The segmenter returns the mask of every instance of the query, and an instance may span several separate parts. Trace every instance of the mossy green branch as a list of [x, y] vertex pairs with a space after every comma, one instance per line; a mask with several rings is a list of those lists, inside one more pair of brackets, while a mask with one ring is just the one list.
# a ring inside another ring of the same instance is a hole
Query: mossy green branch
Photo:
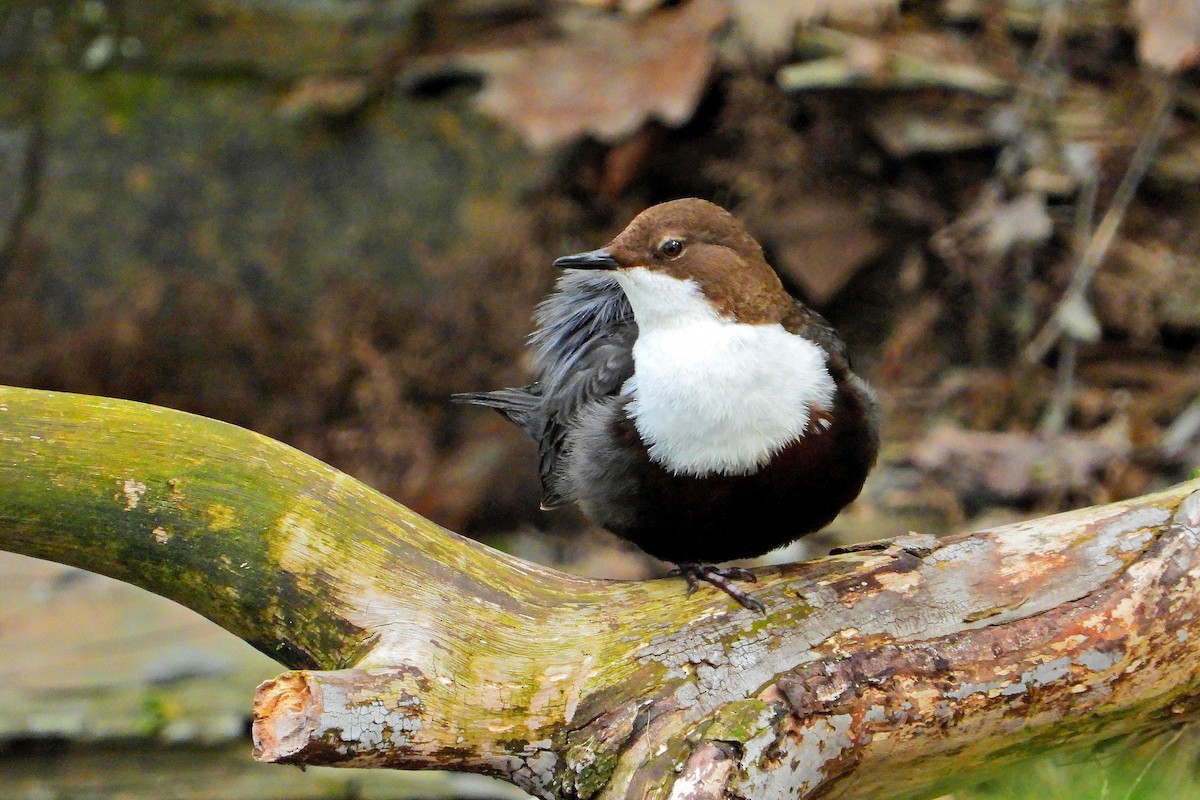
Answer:
[[436, 605], [451, 597], [480, 597], [515, 610], [523, 602], [558, 600], [555, 593], [578, 581], [526, 564], [443, 529], [339, 471], [288, 446], [239, 427], [177, 411], [121, 400], [0, 386], [0, 548], [74, 565], [133, 583], [196, 610], [291, 668], [338, 668], [359, 662], [380, 635], [360, 601], [373, 591], [388, 596], [392, 611]]
[[[73, 565], [133, 583], [196, 610], [290, 667], [330, 667], [352, 662], [370, 635], [344, 615], [336, 589], [321, 597], [298, 576], [281, 568], [282, 547], [291, 521], [313, 513], [314, 507], [325, 506], [332, 528], [348, 508], [344, 478], [334, 470], [286, 446], [240, 428], [180, 412], [112, 399], [0, 387], [0, 538], [5, 549]], [[401, 516], [396, 524], [421, 524]]]

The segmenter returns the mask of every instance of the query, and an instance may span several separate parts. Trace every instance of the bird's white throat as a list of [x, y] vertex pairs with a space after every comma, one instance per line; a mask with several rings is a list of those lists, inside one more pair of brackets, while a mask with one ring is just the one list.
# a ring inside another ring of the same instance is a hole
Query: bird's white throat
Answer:
[[810, 407], [830, 410], [836, 390], [822, 349], [815, 343], [790, 333], [779, 324], [757, 325], [741, 323], [719, 314], [694, 281], [682, 280], [640, 267], [616, 273], [616, 278], [629, 299], [640, 331], [633, 349], [635, 371], [622, 391], [632, 397], [627, 409], [652, 459], [676, 473], [694, 475], [750, 473], [765, 465], [772, 456], [805, 433], [810, 421]]

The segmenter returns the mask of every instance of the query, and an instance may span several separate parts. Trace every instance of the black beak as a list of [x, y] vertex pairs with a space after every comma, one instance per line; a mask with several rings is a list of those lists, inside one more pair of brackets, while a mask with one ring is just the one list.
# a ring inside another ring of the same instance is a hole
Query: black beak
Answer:
[[562, 257], [555, 260], [552, 264], [556, 267], [567, 269], [600, 270], [609, 270], [618, 268], [618, 263], [604, 248], [591, 251]]

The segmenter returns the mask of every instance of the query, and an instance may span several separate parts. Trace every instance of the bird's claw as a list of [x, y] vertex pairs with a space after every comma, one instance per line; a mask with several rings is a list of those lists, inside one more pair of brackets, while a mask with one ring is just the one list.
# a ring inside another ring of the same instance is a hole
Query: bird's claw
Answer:
[[733, 567], [735, 568], [727, 568], [720, 570], [723, 577], [734, 580], [745, 582], [756, 583], [757, 579], [756, 575], [751, 571], [747, 569]]
[[708, 583], [721, 590], [738, 602], [743, 607], [756, 612], [765, 614], [765, 606], [752, 596], [733, 585], [731, 581], [757, 582], [757, 577], [748, 569], [734, 567], [724, 568], [709, 564], [682, 562], [667, 574], [672, 577], [684, 577], [688, 584], [687, 596], [692, 596], [701, 581]]

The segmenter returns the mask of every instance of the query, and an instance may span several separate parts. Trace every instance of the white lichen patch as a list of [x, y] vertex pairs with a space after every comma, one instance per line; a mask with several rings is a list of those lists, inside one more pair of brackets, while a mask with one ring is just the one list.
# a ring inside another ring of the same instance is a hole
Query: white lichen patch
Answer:
[[123, 497], [126, 512], [135, 509], [138, 505], [141, 499], [148, 489], [145, 483], [131, 479], [127, 479], [122, 482], [121, 496]]
[[1106, 652], [1094, 649], [1086, 652], [1076, 657], [1074, 662], [1094, 672], [1101, 672], [1106, 671], [1115, 665], [1125, 653], [1120, 650], [1115, 650]]
[[889, 716], [884, 707], [879, 705], [873, 705], [863, 714], [863, 721], [870, 724], [877, 723], [883, 723], [887, 721]]
[[340, 686], [324, 685], [323, 690], [323, 705], [322, 728], [339, 732], [339, 738], [347, 745], [344, 752], [371, 755], [394, 748], [409, 746], [413, 739], [423, 728], [421, 702], [416, 696], [401, 695], [388, 705], [378, 698], [367, 702], [359, 702], [352, 699], [352, 693]]
[[960, 700], [974, 694], [980, 694], [986, 696], [996, 696], [999, 692], [1009, 682], [1005, 681], [993, 681], [995, 682], [975, 683], [964, 683], [955, 689], [946, 692], [945, 696], [953, 699]]
[[[850, 714], [812, 718], [798, 733], [794, 732], [785, 738], [777, 740], [774, 729], [769, 728], [745, 744], [744, 764], [755, 764], [758, 768], [749, 770], [745, 778], [733, 787], [737, 794], [757, 800], [772, 800], [806, 795], [826, 780], [825, 765], [836, 759], [853, 746], [849, 733], [854, 718]], [[770, 762], [762, 761], [765, 752], [775, 744]]]
[[1034, 686], [1042, 686], [1056, 681], [1068, 674], [1071, 662], [1070, 658], [1064, 656], [1050, 660], [1022, 674], [1021, 681]]
[[1196, 491], [1187, 496], [1181, 503], [1174, 518], [1174, 522], [1189, 529], [1194, 533], [1200, 534], [1200, 491]]
[[673, 785], [669, 800], [686, 800], [697, 794], [701, 788], [703, 776], [699, 773], [684, 773]]
[[1119, 537], [1132, 541], [1140, 541], [1145, 542], [1149, 540], [1150, 533], [1142, 529], [1158, 527], [1166, 523], [1170, 517], [1169, 510], [1156, 506], [1145, 506], [1138, 508], [1125, 510], [1116, 518], [1099, 526], [1099, 534], [1101, 538]]
[[701, 695], [701, 689], [695, 683], [689, 682], [681, 685], [674, 694], [676, 701], [684, 708], [691, 706], [697, 702]]
[[1125, 537], [1119, 540], [1117, 546], [1118, 551], [1123, 553], [1128, 552], [1139, 552], [1148, 544], [1154, 535], [1149, 531], [1143, 531]]
[[547, 749], [540, 749], [535, 752], [523, 757], [524, 764], [513, 773], [514, 782], [524, 790], [538, 796], [547, 796], [547, 788], [552, 782], [558, 761], [556, 754]]
[[963, 684], [954, 690], [947, 692], [945, 696], [959, 700], [969, 697], [973, 694], [981, 694], [985, 697], [1011, 697], [1015, 694], [1023, 694], [1029, 690], [1031, 686], [1044, 686], [1061, 679], [1070, 672], [1070, 656], [1061, 656], [1024, 671], [1018, 680], [1005, 679], [981, 682], [977, 684]]

